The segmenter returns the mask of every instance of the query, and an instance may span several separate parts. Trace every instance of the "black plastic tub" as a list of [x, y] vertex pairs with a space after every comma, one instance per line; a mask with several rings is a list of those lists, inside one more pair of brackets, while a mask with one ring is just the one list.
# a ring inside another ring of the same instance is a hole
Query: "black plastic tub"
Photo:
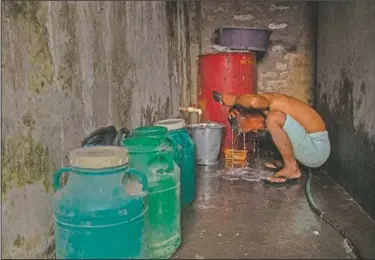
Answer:
[[222, 27], [224, 28], [219, 28], [215, 30], [216, 38], [216, 44], [227, 47], [231, 49], [244, 50], [263, 52], [267, 51], [268, 46], [270, 37], [271, 33], [272, 35], [272, 30], [259, 28], [230, 27]]

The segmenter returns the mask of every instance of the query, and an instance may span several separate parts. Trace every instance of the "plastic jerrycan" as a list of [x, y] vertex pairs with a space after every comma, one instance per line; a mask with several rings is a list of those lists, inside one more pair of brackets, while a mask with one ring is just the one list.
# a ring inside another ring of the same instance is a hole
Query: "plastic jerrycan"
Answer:
[[[122, 147], [112, 146], [93, 146], [73, 150], [70, 154], [70, 166], [62, 168], [56, 171], [53, 178], [53, 184], [56, 191], [53, 197], [53, 207], [55, 223], [55, 242], [57, 259], [129, 259], [144, 258], [145, 249], [143, 245], [146, 237], [145, 222], [148, 210], [146, 197], [148, 184], [146, 175], [134, 169], [128, 167], [128, 150]], [[61, 188], [60, 180], [63, 173], [68, 173], [67, 183]], [[130, 176], [137, 181], [133, 183], [126, 182]], [[132, 192], [127, 191], [126, 187], [133, 188]]]
[[168, 119], [159, 121], [154, 124], [157, 126], [162, 126], [168, 128], [168, 134], [173, 141], [177, 144], [177, 148], [181, 157], [181, 163], [180, 167], [181, 173], [181, 191], [182, 207], [185, 208], [190, 205], [195, 201], [196, 195], [196, 175], [195, 171], [196, 155], [196, 147], [186, 128], [185, 120], [181, 118], [175, 119]]
[[167, 146], [166, 148], [168, 152], [172, 157], [180, 168], [181, 168], [181, 163], [182, 157], [178, 150], [177, 145], [174, 139], [173, 139], [168, 135], [167, 134], [168, 130], [166, 127], [160, 126], [144, 126], [142, 127], [138, 127], [133, 130], [132, 135], [132, 136], [136, 138], [138, 137], [157, 138], [161, 139], [163, 143]]
[[148, 184], [148, 203], [149, 207], [146, 225], [148, 229], [147, 236], [147, 244], [148, 250], [147, 257], [153, 259], [167, 259], [172, 256], [181, 244], [180, 193], [180, 169], [166, 151], [164, 147], [157, 138], [150, 138], [142, 137], [140, 138], [129, 138], [122, 141], [122, 145], [129, 150], [129, 165], [143, 172], [147, 172]]

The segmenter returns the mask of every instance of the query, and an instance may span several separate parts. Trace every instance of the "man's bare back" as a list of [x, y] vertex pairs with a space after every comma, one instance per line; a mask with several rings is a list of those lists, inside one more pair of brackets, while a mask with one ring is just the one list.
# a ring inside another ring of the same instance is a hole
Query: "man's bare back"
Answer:
[[265, 94], [258, 95], [265, 98], [270, 102], [270, 110], [277, 110], [289, 115], [293, 117], [306, 129], [307, 133], [312, 133], [316, 132], [325, 131], [326, 127], [324, 122], [320, 115], [312, 108], [307, 104], [293, 97], [281, 94], [275, 93], [265, 93]]

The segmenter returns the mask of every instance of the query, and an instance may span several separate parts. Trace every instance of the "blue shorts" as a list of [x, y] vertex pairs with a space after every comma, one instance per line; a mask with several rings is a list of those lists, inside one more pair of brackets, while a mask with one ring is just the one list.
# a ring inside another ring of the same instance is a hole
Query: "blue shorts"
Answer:
[[329, 132], [325, 131], [317, 132], [308, 134], [303, 126], [300, 125], [294, 118], [289, 115], [287, 115], [285, 123], [283, 128], [288, 135], [291, 141], [294, 153], [295, 158], [301, 163], [309, 167], [313, 167], [314, 168], [319, 167], [325, 163], [329, 157], [331, 148], [328, 133]]

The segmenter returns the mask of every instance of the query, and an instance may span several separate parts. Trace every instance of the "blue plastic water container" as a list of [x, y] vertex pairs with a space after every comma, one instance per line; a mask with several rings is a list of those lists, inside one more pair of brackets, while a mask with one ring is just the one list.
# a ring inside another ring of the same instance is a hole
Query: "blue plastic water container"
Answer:
[[[146, 236], [145, 223], [148, 208], [146, 199], [147, 193], [147, 178], [145, 174], [127, 167], [128, 157], [127, 148], [112, 146], [93, 146], [85, 148], [80, 148], [72, 151], [70, 157], [70, 167], [62, 168], [55, 173], [53, 182], [56, 192], [53, 198], [53, 207], [55, 222], [55, 235], [56, 259], [142, 259], [146, 250], [144, 241]], [[60, 180], [63, 173], [69, 173], [67, 184], [61, 187]]]

